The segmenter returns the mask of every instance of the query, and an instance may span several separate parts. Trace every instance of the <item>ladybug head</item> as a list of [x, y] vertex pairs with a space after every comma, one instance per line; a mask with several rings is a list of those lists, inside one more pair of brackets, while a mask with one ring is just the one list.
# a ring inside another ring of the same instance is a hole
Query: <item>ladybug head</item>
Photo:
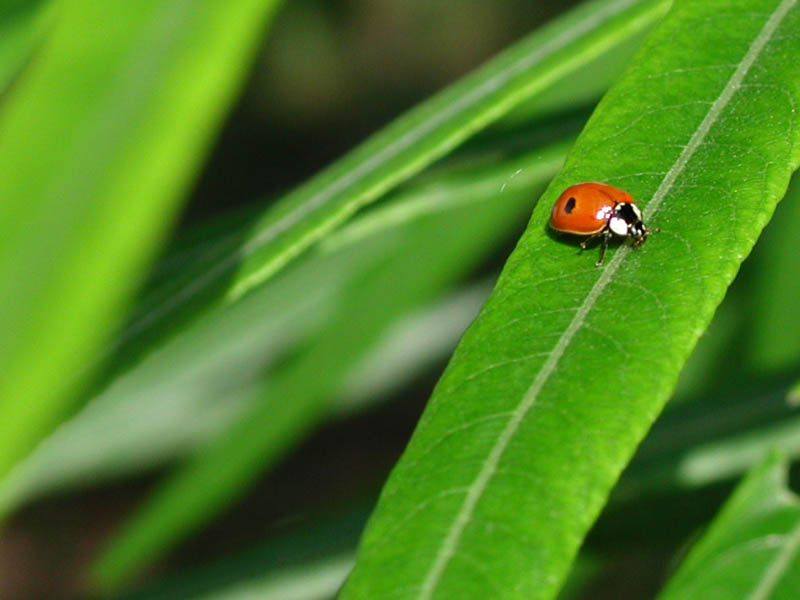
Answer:
[[621, 202], [615, 206], [612, 218], [615, 222], [611, 224], [613, 232], [619, 235], [627, 235], [634, 239], [636, 243], [641, 243], [647, 235], [648, 231], [642, 220], [642, 214], [640, 210], [634, 203], [628, 202]]
[[628, 235], [633, 238], [636, 242], [640, 243], [648, 235], [649, 231], [642, 221], [639, 221], [629, 224], [628, 231]]
[[[627, 230], [624, 235], [626, 235], [633, 239], [633, 246], [640, 246], [650, 234], [656, 232], [661, 231], [657, 228], [649, 228], [644, 224], [641, 210], [633, 203], [618, 203], [615, 207], [613, 216], [617, 221], [616, 225], [618, 229], [623, 229], [623, 222]], [[610, 222], [609, 225], [614, 233], [614, 224]]]

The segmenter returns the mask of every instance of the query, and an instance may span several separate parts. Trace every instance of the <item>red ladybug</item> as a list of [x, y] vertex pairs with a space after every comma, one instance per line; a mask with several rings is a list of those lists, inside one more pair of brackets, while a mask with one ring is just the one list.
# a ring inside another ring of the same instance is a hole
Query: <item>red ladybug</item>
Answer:
[[650, 234], [659, 230], [646, 227], [642, 220], [642, 212], [635, 203], [631, 195], [620, 189], [604, 183], [594, 182], [587, 182], [570, 186], [559, 197], [553, 207], [550, 220], [550, 227], [556, 231], [585, 236], [590, 236], [579, 244], [583, 250], [591, 240], [599, 237], [601, 242], [601, 253], [596, 265], [602, 266], [609, 239], [614, 235], [632, 238], [634, 247], [641, 245]]

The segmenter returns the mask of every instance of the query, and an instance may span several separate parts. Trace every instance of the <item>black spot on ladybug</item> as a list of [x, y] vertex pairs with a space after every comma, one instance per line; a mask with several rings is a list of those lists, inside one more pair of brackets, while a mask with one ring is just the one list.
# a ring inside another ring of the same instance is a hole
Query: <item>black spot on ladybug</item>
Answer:
[[565, 205], [565, 210], [567, 213], [571, 213], [575, 207], [576, 203], [576, 199], [574, 197], [570, 197], [567, 201]]

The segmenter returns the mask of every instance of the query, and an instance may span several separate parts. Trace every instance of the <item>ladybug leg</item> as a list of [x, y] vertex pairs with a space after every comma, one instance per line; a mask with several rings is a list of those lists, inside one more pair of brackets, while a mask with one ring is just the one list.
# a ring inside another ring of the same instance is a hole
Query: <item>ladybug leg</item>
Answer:
[[600, 257], [596, 263], [596, 266], [602, 266], [608, 245], [608, 243], [613, 234], [608, 228], [607, 228], [599, 232], [591, 235], [583, 240], [580, 244], [581, 249], [578, 253], [582, 253], [595, 239], [600, 238], [601, 252]]
[[597, 234], [601, 237], [601, 249], [599, 258], [595, 264], [598, 267], [602, 266], [604, 259], [608, 246], [608, 242], [612, 235], [611, 231], [608, 229], [604, 229], [601, 233]]
[[650, 234], [660, 232], [660, 228], [646, 228], [644, 231], [644, 235], [634, 240], [632, 247], [636, 248], [642, 245]]
[[580, 244], [581, 249], [579, 253], [587, 249], [588, 245], [594, 240], [599, 237], [603, 236], [603, 232], [599, 232], [591, 235], [583, 240]]

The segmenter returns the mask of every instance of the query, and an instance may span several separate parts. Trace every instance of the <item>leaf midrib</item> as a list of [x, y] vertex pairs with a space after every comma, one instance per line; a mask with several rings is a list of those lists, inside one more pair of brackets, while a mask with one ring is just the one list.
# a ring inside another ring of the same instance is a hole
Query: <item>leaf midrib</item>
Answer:
[[[594, 285], [534, 379], [531, 385], [514, 411], [474, 481], [469, 487], [462, 506], [451, 526], [444, 541], [422, 583], [418, 600], [430, 600], [459, 544], [464, 531], [471, 520], [477, 504], [492, 478], [505, 451], [524, 418], [535, 404], [539, 394], [574, 337], [583, 325], [586, 318], [630, 251], [630, 247], [622, 246], [615, 254]], [[782, 0], [752, 43], [721, 92], [673, 165], [666, 174], [644, 211], [648, 220], [656, 213], [661, 203], [734, 95], [751, 67], [797, 0]]]

